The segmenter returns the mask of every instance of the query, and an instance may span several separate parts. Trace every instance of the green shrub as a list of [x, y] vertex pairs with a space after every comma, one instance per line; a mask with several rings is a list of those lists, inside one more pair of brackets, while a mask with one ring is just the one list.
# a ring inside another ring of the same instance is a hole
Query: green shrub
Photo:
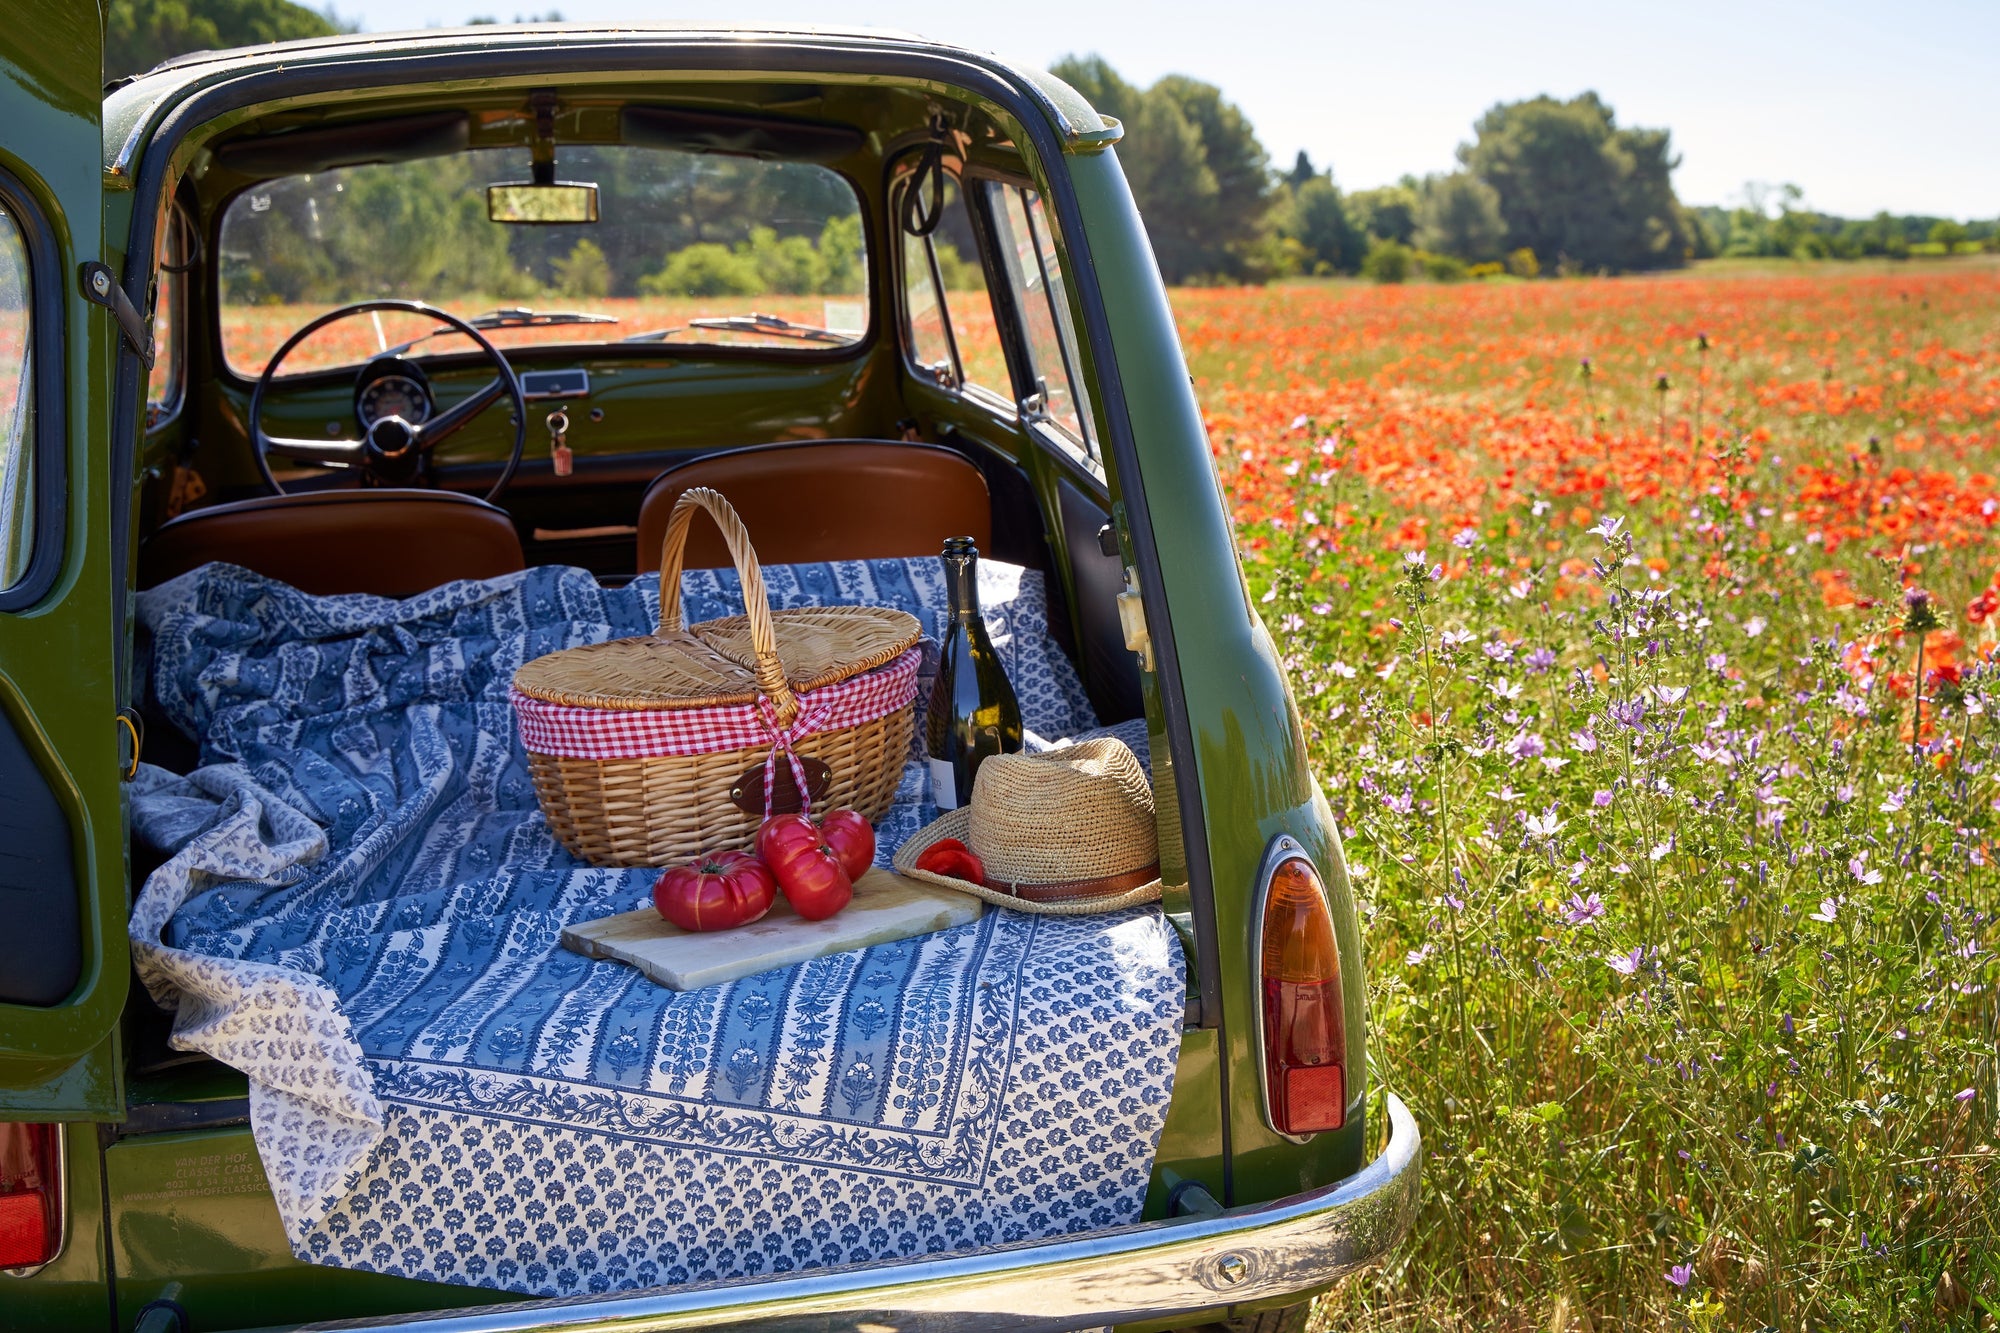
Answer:
[[1496, 262], [1486, 262], [1471, 265], [1466, 269], [1465, 276], [1472, 279], [1482, 280], [1506, 275], [1507, 270], [1503, 264]]
[[1507, 271], [1516, 277], [1531, 278], [1538, 276], [1541, 270], [1539, 262], [1534, 249], [1523, 247], [1510, 252], [1505, 259]]
[[565, 296], [575, 298], [602, 298], [609, 294], [611, 283], [611, 270], [604, 251], [588, 238], [579, 240], [568, 255], [553, 261], [554, 288]]
[[764, 283], [753, 261], [718, 243], [701, 242], [686, 247], [672, 254], [660, 271], [640, 279], [639, 288], [644, 295], [700, 297], [758, 294], [764, 290]]
[[811, 240], [800, 236], [780, 237], [769, 227], [752, 228], [748, 242], [738, 247], [737, 254], [753, 264], [764, 291], [792, 295], [811, 294], [822, 290], [826, 276], [826, 265]]
[[1413, 268], [1414, 252], [1410, 247], [1393, 240], [1377, 239], [1371, 245], [1362, 265], [1362, 275], [1378, 283], [1402, 283], [1408, 279]]
[[984, 272], [976, 261], [969, 261], [962, 257], [952, 243], [941, 238], [934, 238], [934, 247], [944, 286], [947, 291], [975, 291], [985, 288]]
[[1418, 251], [1417, 257], [1427, 277], [1437, 282], [1455, 282], [1464, 280], [1468, 275], [1467, 265], [1455, 256]]
[[817, 248], [824, 267], [823, 292], [830, 295], [851, 295], [863, 293], [866, 274], [861, 216], [857, 213], [828, 219], [821, 232]]

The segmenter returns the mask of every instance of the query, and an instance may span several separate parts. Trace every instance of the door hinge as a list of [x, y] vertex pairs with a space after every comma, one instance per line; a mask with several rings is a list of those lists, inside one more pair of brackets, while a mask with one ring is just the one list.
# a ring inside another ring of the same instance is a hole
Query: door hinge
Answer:
[[116, 279], [111, 269], [100, 261], [89, 261], [80, 266], [83, 292], [87, 299], [109, 310], [116, 320], [125, 338], [139, 355], [144, 365], [150, 369], [155, 361], [155, 342], [148, 322]]
[[1142, 668], [1149, 673], [1155, 670], [1153, 647], [1147, 625], [1142, 595], [1138, 588], [1136, 569], [1128, 566], [1125, 570], [1125, 588], [1116, 598], [1125, 646], [1139, 656]]

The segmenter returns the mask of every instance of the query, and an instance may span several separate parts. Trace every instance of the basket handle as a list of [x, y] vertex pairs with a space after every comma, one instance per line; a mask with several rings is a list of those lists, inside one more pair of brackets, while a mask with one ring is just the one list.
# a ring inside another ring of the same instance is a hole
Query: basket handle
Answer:
[[680, 578], [687, 534], [697, 509], [706, 510], [718, 526], [738, 573], [749, 623], [754, 660], [753, 670], [757, 686], [774, 707], [780, 727], [789, 727], [799, 714], [799, 704], [786, 679], [777, 649], [776, 636], [761, 568], [748, 533], [736, 511], [719, 491], [699, 486], [681, 493], [669, 518], [660, 565], [660, 634], [684, 631]]

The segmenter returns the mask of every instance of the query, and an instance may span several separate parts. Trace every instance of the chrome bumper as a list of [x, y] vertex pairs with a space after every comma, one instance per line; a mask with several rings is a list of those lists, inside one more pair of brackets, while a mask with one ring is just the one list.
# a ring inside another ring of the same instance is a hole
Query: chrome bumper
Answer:
[[1076, 1237], [867, 1267], [600, 1297], [571, 1298], [388, 1319], [307, 1325], [312, 1329], [414, 1329], [429, 1333], [526, 1333], [530, 1331], [755, 1330], [759, 1333], [939, 1333], [962, 1330], [1051, 1333], [1185, 1314], [1319, 1289], [1384, 1257], [1407, 1234], [1417, 1208], [1422, 1143], [1416, 1122], [1399, 1098], [1389, 1094], [1390, 1137], [1384, 1152], [1361, 1172], [1336, 1185], [1207, 1217], [1143, 1224]]

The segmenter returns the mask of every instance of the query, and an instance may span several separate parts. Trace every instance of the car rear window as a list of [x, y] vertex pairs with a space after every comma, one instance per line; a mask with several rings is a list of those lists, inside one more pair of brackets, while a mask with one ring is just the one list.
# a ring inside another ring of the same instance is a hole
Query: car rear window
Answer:
[[[219, 275], [223, 350], [231, 369], [257, 375], [285, 338], [314, 317], [346, 302], [385, 298], [417, 299], [473, 319], [502, 348], [533, 343], [727, 345], [836, 350], [860, 341], [869, 325], [866, 243], [859, 198], [846, 177], [819, 165], [630, 146], [564, 146], [560, 177], [598, 185], [598, 222], [549, 225], [502, 224], [487, 218], [485, 186], [530, 177], [529, 153], [521, 148], [476, 149], [446, 157], [351, 167], [273, 179], [238, 194], [221, 219]], [[392, 312], [337, 322], [288, 356], [287, 373], [360, 363], [437, 327], [421, 317]], [[411, 354], [469, 350], [462, 335], [427, 338]], [[528, 325], [515, 311], [575, 318]]]

